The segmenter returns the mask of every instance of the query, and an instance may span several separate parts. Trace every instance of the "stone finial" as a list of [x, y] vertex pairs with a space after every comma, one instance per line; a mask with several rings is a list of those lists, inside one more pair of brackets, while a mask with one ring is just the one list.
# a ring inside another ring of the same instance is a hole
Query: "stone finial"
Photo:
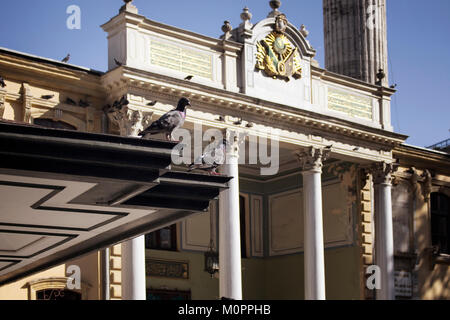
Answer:
[[252, 13], [250, 13], [249, 8], [247, 7], [246, 6], [240, 16], [243, 22], [239, 25], [236, 35], [236, 39], [241, 42], [252, 37], [252, 29], [253, 25], [250, 21], [252, 17]]
[[309, 33], [309, 32], [306, 28], [304, 24], [302, 24], [299, 30], [302, 35], [306, 38], [308, 37]]
[[274, 10], [269, 13], [268, 17], [275, 17], [282, 13], [277, 9], [279, 9], [281, 5], [281, 1], [277, 0], [273, 0], [269, 2], [270, 6], [270, 7]]
[[229, 21], [224, 21], [224, 24], [221, 29], [224, 33], [224, 34], [221, 38], [221, 39], [228, 40], [232, 37], [232, 33], [231, 32], [233, 29]]
[[222, 26], [222, 30], [224, 33], [228, 33], [232, 31], [233, 28], [232, 27], [229, 21], [224, 21], [224, 25]]
[[252, 13], [249, 12], [249, 8], [247, 7], [246, 6], [243, 10], [243, 11], [240, 16], [243, 21], [248, 21], [252, 19]]
[[119, 13], [126, 12], [135, 13], [133, 14], [138, 14], [138, 10], [137, 7], [132, 4], [132, 1], [134, 0], [123, 0], [125, 3], [125, 5], [124, 5], [120, 8]]
[[382, 85], [383, 78], [384, 80], [386, 76], [386, 75], [383, 69], [380, 68], [377, 74], [376, 75], [377, 80], [376, 85]]

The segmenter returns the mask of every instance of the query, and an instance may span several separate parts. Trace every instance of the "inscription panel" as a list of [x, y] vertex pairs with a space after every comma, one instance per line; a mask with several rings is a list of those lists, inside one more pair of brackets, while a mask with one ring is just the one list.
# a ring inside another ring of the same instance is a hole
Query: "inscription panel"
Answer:
[[339, 90], [332, 88], [328, 88], [328, 108], [331, 110], [340, 112], [345, 114], [351, 117], [354, 117], [366, 119], [373, 120], [373, 111], [372, 100], [371, 98], [347, 93], [347, 92]]
[[204, 53], [173, 44], [153, 39], [150, 42], [150, 56], [151, 64], [181, 72], [191, 75], [198, 76], [212, 80], [213, 80], [213, 64], [212, 60], [213, 58], [212, 54]]

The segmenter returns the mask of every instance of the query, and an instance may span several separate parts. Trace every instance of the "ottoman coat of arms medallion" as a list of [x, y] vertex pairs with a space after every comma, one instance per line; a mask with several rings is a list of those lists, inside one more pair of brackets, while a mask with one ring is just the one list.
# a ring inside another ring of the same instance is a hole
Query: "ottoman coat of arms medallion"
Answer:
[[283, 14], [281, 14], [276, 17], [274, 30], [262, 40], [257, 43], [257, 63], [256, 68], [264, 71], [267, 75], [272, 77], [275, 79], [279, 78], [289, 80], [291, 76], [296, 79], [301, 78], [302, 70], [300, 63], [301, 59], [297, 47], [294, 47], [285, 34], [287, 26], [287, 17]]

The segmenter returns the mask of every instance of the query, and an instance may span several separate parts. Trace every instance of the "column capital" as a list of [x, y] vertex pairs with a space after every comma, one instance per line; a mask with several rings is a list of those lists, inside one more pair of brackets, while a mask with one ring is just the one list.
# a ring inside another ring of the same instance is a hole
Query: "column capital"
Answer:
[[226, 151], [227, 157], [234, 157], [238, 158], [240, 149], [239, 147], [241, 140], [240, 142], [240, 137], [239, 132], [238, 132], [234, 130], [226, 129], [224, 133], [223, 133], [228, 144], [226, 148]]
[[297, 155], [302, 167], [302, 171], [306, 172], [309, 171], [321, 171], [323, 166], [323, 162], [328, 159], [331, 151], [329, 148], [322, 148], [310, 147], [305, 150], [298, 152]]
[[133, 110], [127, 106], [113, 107], [107, 107], [104, 109], [110, 121], [115, 124], [119, 127], [121, 136], [133, 137], [137, 137], [139, 133], [145, 129], [149, 125], [150, 125], [153, 112], [146, 112], [139, 110]]
[[374, 184], [389, 184], [389, 186], [392, 182], [392, 174], [398, 169], [398, 165], [394, 163], [378, 162], [379, 163], [374, 163], [371, 168], [371, 172], [373, 176], [373, 180]]

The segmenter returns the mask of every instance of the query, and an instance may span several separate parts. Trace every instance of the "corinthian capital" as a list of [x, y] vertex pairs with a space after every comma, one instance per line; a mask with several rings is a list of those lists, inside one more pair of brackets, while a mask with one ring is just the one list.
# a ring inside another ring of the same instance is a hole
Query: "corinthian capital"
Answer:
[[398, 167], [395, 163], [377, 162], [379, 163], [374, 163], [371, 169], [371, 172], [373, 176], [373, 180], [374, 184], [391, 184], [392, 182], [392, 175], [398, 168]]
[[303, 171], [321, 171], [323, 166], [323, 162], [329, 158], [330, 149], [326, 148], [321, 148], [309, 147], [309, 148], [296, 154], [301, 164]]
[[138, 110], [133, 110], [125, 106], [119, 108], [109, 107], [105, 111], [110, 121], [115, 124], [119, 127], [121, 136], [136, 137], [138, 136], [139, 132], [143, 131], [150, 123], [153, 112], [145, 112]]

